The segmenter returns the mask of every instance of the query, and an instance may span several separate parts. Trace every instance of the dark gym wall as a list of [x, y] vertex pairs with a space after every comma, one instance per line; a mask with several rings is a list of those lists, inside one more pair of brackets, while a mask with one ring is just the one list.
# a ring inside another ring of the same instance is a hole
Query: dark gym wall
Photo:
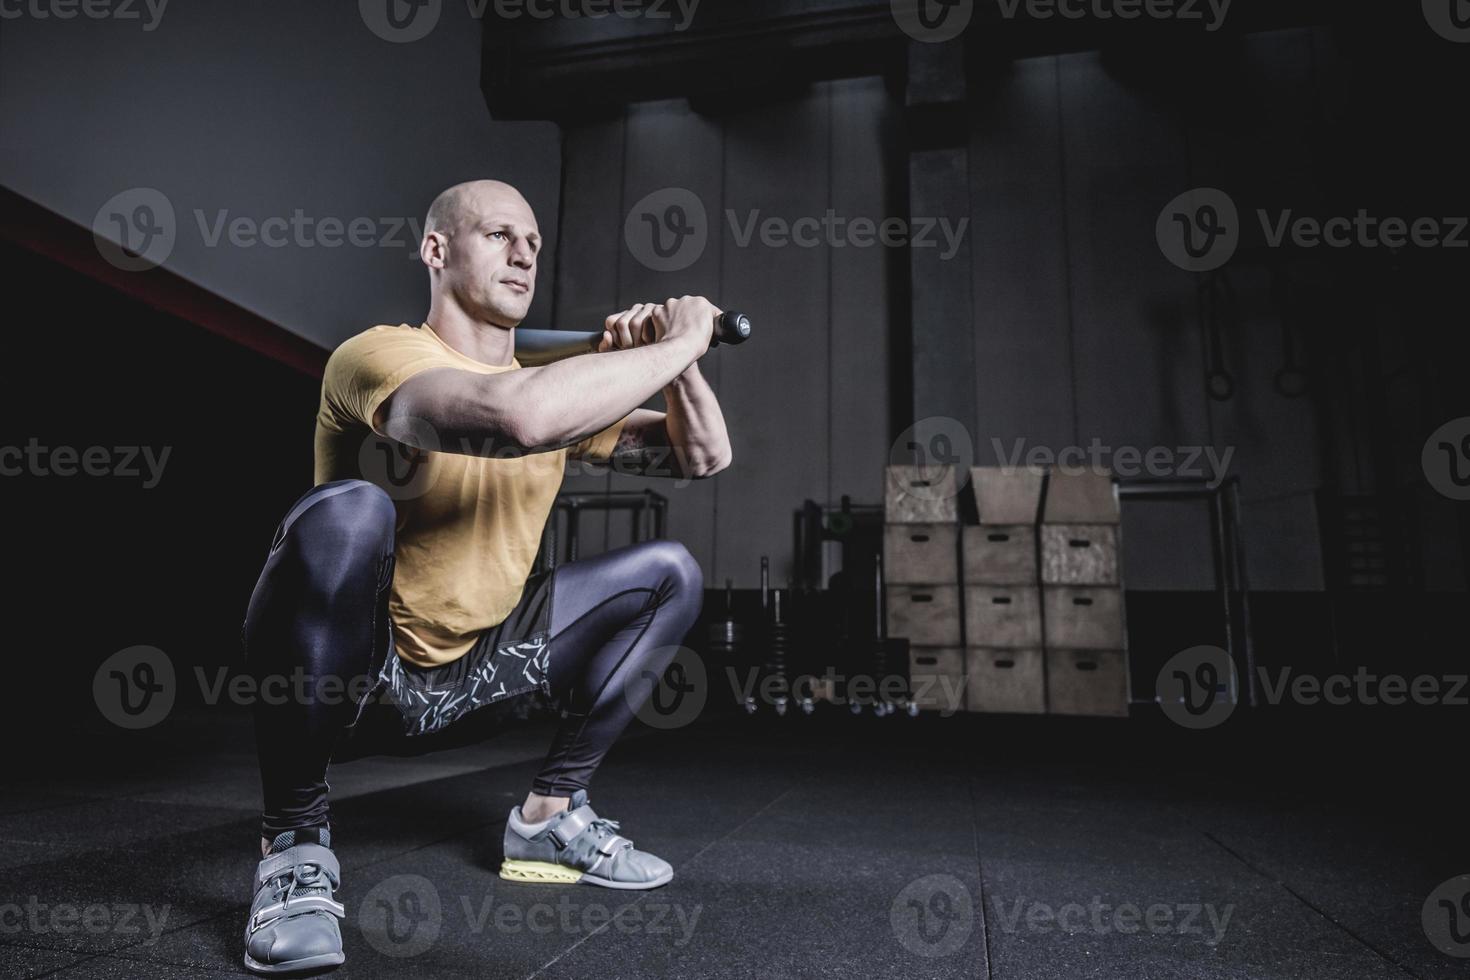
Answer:
[[[570, 480], [568, 489], [654, 487], [673, 499], [671, 533], [690, 544], [711, 582], [754, 586], [760, 554], [772, 554], [779, 583], [789, 565], [789, 514], [803, 499], [877, 501], [890, 440], [889, 342], [896, 281], [885, 249], [738, 248], [724, 211], [784, 217], [900, 215], [901, 109], [877, 78], [828, 83], [782, 101], [698, 113], [681, 101], [641, 104], [615, 120], [567, 126], [561, 147], [553, 124], [491, 122], [478, 92], [479, 30], [459, 4], [446, 4], [440, 24], [425, 40], [394, 46], [368, 32], [352, 6], [171, 3], [156, 31], [110, 21], [25, 19], [0, 21], [0, 131], [28, 136], [0, 141], [0, 182], [86, 226], [106, 198], [130, 186], [158, 186], [173, 200], [182, 219], [170, 269], [328, 348], [371, 323], [422, 315], [425, 275], [405, 248], [207, 248], [198, 238], [193, 209], [262, 218], [304, 209], [317, 217], [416, 218], [437, 188], [468, 175], [501, 174], [526, 190], [551, 241], [529, 324], [586, 328], [626, 303], [702, 291], [756, 315], [761, 341], [704, 362], [730, 413], [738, 465], [714, 480], [685, 487], [621, 477]], [[1384, 354], [1377, 362], [1319, 350], [1322, 383], [1310, 398], [1285, 399], [1272, 389], [1281, 329], [1263, 264], [1231, 268], [1242, 315], [1227, 340], [1238, 392], [1225, 404], [1205, 396], [1196, 279], [1166, 263], [1153, 244], [1152, 218], [1180, 190], [1213, 183], [1238, 193], [1242, 205], [1307, 208], [1359, 155], [1319, 136], [1339, 126], [1357, 74], [1381, 77], [1349, 60], [1329, 31], [1288, 31], [1245, 38], [1229, 76], [1253, 99], [1250, 112], [1185, 111], [1169, 91], [1178, 73], [1092, 53], [1017, 61], [1003, 74], [978, 80], [971, 98], [969, 238], [975, 315], [975, 437], [980, 462], [994, 462], [991, 439], [1055, 449], [1070, 445], [1234, 447], [1233, 469], [1242, 479], [1251, 585], [1262, 590], [1320, 589], [1325, 583], [1315, 490], [1328, 482], [1345, 492], [1415, 486], [1425, 585], [1464, 588], [1453, 514], [1416, 473], [1417, 450], [1437, 411], [1421, 403], [1426, 355], [1411, 348], [1413, 325], [1437, 323], [1370, 275], [1347, 289], [1306, 262], [1296, 278], [1312, 287], [1332, 342], [1361, 330]], [[1125, 567], [1133, 588], [1207, 589], [1209, 552], [1202, 513], [1189, 507], [1130, 508]], [[674, 185], [696, 192], [718, 232], [691, 269], [659, 274], [637, 263], [621, 240], [626, 213], [645, 194]], [[1385, 398], [1369, 398], [1363, 369], [1380, 368]], [[1393, 473], [1371, 463], [1375, 443], [1392, 445]], [[616, 530], [591, 522], [588, 542], [618, 543]], [[1366, 202], [1349, 192], [1328, 205], [1349, 212]], [[1392, 107], [1379, 107], [1374, 126], [1393, 121]]]
[[[1417, 460], [1425, 435], [1448, 417], [1433, 350], [1412, 339], [1450, 311], [1443, 294], [1418, 290], [1434, 257], [1265, 248], [1255, 209], [1327, 217], [1368, 207], [1383, 216], [1414, 215], [1409, 175], [1392, 195], [1383, 162], [1351, 145], [1357, 131], [1399, 129], [1386, 107], [1393, 64], [1376, 65], [1349, 33], [1300, 29], [1250, 35], [1210, 51], [1148, 61], [1121, 50], [1024, 59], [974, 79], [970, 99], [968, 213], [912, 217], [968, 221], [970, 264], [942, 282], [973, 293], [975, 416], [966, 419], [980, 464], [995, 464], [1018, 448], [1167, 450], [1181, 464], [1210, 447], [1239, 480], [1250, 586], [1264, 593], [1331, 589], [1343, 545], [1333, 512], [1339, 501], [1362, 498], [1379, 508], [1388, 540], [1408, 542], [1403, 586], [1462, 591], [1465, 581], [1454, 512], [1425, 482]], [[724, 217], [726, 207], [794, 218], [835, 202], [838, 213], [904, 214], [883, 188], [902, 176], [903, 126], [876, 122], [902, 113], [877, 79], [838, 82], [741, 112], [696, 112], [676, 101], [637, 105], [622, 118], [568, 129], [559, 312], [571, 321], [628, 303], [702, 290], [755, 311], [764, 332], [751, 347], [706, 361], [732, 419], [737, 465], [711, 482], [680, 489], [649, 481], [673, 499], [673, 533], [694, 548], [712, 582], [754, 586], [759, 554], [773, 554], [778, 583], [789, 563], [789, 515], [802, 499], [877, 501], [888, 442], [870, 439], [891, 387], [858, 338], [882, 346], [887, 302], [903, 284], [879, 255], [854, 249], [736, 249]], [[1174, 196], [1200, 185], [1220, 187], [1235, 197], [1244, 241], [1224, 272], [1236, 294], [1236, 312], [1222, 328], [1223, 364], [1234, 378], [1234, 395], [1217, 401], [1206, 392], [1207, 348], [1197, 276], [1170, 265], [1155, 240], [1154, 220]], [[1133, 590], [1188, 591], [1214, 587], [1208, 517], [1202, 504], [1129, 504], [1124, 569]], [[608, 235], [644, 195], [670, 185], [696, 191], [718, 231], [701, 260], [684, 273], [652, 273]], [[1288, 318], [1310, 387], [1294, 398], [1276, 388]], [[912, 379], [917, 391], [949, 385], [938, 373]], [[641, 482], [615, 477], [576, 486], [628, 488]], [[1186, 62], [1198, 68], [1188, 96], [1177, 90]], [[933, 370], [970, 370], [960, 357]], [[604, 234], [577, 242], [582, 224]]]
[[[1432, 161], [1444, 127], [1408, 121], [1425, 112], [1422, 99], [1394, 99], [1395, 86], [1417, 59], [1326, 28], [1247, 35], [1234, 46], [1161, 58], [1125, 51], [1081, 53], [1019, 61], [974, 86], [969, 150], [975, 277], [978, 455], [997, 463], [992, 437], [1007, 451], [1023, 440], [1027, 446], [1196, 447], [1233, 451], [1229, 472], [1239, 477], [1250, 586], [1261, 591], [1318, 590], [1332, 583], [1333, 501], [1380, 494], [1389, 535], [1413, 542], [1403, 584], [1463, 591], [1465, 578], [1451, 503], [1429, 490], [1418, 461], [1424, 438], [1450, 415], [1431, 380], [1444, 347], [1413, 340], [1458, 306], [1444, 289], [1420, 291], [1414, 280], [1451, 253], [1391, 255], [1385, 250], [1266, 248], [1255, 209], [1321, 218], [1358, 212], [1413, 218], [1417, 189], [1439, 165], [1396, 175], [1401, 145]], [[1214, 401], [1204, 387], [1207, 355], [1197, 277], [1168, 263], [1155, 242], [1154, 222], [1168, 201], [1194, 187], [1218, 187], [1231, 195], [1240, 211], [1243, 245], [1224, 270], [1236, 293], [1236, 314], [1223, 329], [1224, 364], [1235, 379], [1234, 397]], [[1152, 504], [1127, 507], [1124, 564], [1130, 587], [1160, 590], [1210, 588], [1208, 525], [1202, 507]], [[1310, 382], [1306, 395], [1287, 398], [1274, 384], [1283, 362], [1283, 299]]]
[[[979, 457], [992, 466], [1019, 444], [1057, 451], [1066, 446], [1178, 450], [1189, 446], [1234, 451], [1229, 471], [1242, 478], [1242, 514], [1251, 584], [1267, 591], [1320, 588], [1323, 582], [1313, 494], [1322, 481], [1318, 426], [1310, 398], [1285, 399], [1271, 388], [1279, 356], [1279, 323], [1271, 310], [1268, 276], [1257, 266], [1230, 270], [1243, 314], [1227, 340], [1237, 393], [1227, 402], [1207, 396], [1196, 276], [1170, 265], [1156, 245], [1153, 222], [1168, 201], [1193, 186], [1230, 186], [1241, 162], [1270, 161], [1286, 180], [1310, 179], [1310, 159], [1299, 133], [1329, 83], [1311, 55], [1322, 40], [1302, 31], [1246, 37], [1243, 72], [1262, 110], [1249, 136], [1219, 132], [1224, 121], [1181, 115], [1161, 88], [1162, 76], [1129, 79], [1095, 52], [1018, 61], [1005, 77], [983, 80], [972, 102], [971, 178], [974, 234]], [[1128, 507], [1125, 564], [1130, 586], [1145, 589], [1212, 588], [1207, 512], [1202, 505], [1148, 503]]]
[[[219, 669], [240, 664], [239, 627], [278, 521], [311, 481], [311, 434], [320, 381], [187, 322], [171, 317], [24, 248], [0, 241], [0, 260], [7, 271], [14, 311], [35, 310], [65, 297], [64, 311], [40, 324], [12, 312], [7, 325], [7, 383], [0, 387], [0, 409], [13, 434], [6, 439], [3, 531], [14, 564], [6, 584], [4, 610], [18, 644], [10, 656], [12, 698], [0, 726], [32, 738], [64, 735], [72, 705], [93, 718], [92, 675], [109, 655], [133, 645], [162, 648], [180, 672], [179, 697], [197, 699], [204, 689], [193, 679], [196, 666], [214, 683]], [[103, 458], [86, 473], [80, 463], [90, 453]]]
[[[492, 122], [479, 89], [480, 28], [463, 3], [445, 3], [438, 24], [424, 39], [392, 44], [369, 31], [354, 2], [270, 4], [191, 0], [167, 4], [155, 29], [145, 30], [145, 4], [109, 5], [144, 13], [143, 20], [4, 18], [0, 26], [0, 184], [88, 228], [105, 201], [132, 187], [154, 187], [169, 197], [177, 215], [178, 239], [165, 266], [197, 284], [329, 349], [373, 323], [417, 321], [427, 309], [427, 282], [413, 233], [391, 227], [410, 218], [419, 222], [434, 194], [459, 180], [493, 175], [517, 184], [535, 208], [545, 235], [557, 229], [558, 132], [550, 122]], [[372, 246], [209, 247], [198, 229], [197, 209], [212, 227], [221, 211], [255, 220], [292, 216], [299, 209], [309, 218], [370, 219], [378, 229]], [[548, 326], [555, 255], [548, 252], [528, 326]]]
[[[897, 107], [880, 79], [862, 79], [820, 84], [799, 98], [701, 115], [682, 100], [638, 104], [617, 118], [567, 127], [557, 319], [599, 327], [607, 311], [687, 293], [703, 294], [752, 314], [758, 334], [740, 350], [718, 350], [701, 362], [728, 419], [736, 465], [711, 480], [680, 486], [670, 481], [616, 475], [568, 480], [568, 490], [651, 488], [670, 497], [670, 534], [689, 545], [713, 587], [731, 577], [739, 588], [757, 585], [760, 555], [771, 555], [774, 584], [783, 584], [791, 563], [791, 515], [804, 499], [834, 500], [847, 493], [860, 503], [880, 499], [889, 438], [889, 255], [883, 247], [761, 247], [758, 237], [742, 248], [727, 213], [742, 230], [750, 220], [820, 218], [828, 207], [843, 217], [896, 215], [887, 184]], [[711, 231], [708, 245], [693, 266], [678, 272], [656, 272], [635, 259], [623, 239], [624, 218], [646, 195], [672, 186], [694, 192], [707, 210]], [[627, 541], [623, 522], [583, 521], [584, 547], [592, 552]]]
[[[758, 314], [758, 342], [705, 360], [730, 417], [737, 464], [713, 481], [677, 490], [664, 481], [574, 481], [574, 489], [652, 487], [671, 496], [672, 533], [689, 543], [714, 584], [756, 585], [759, 554], [773, 554], [778, 583], [789, 563], [790, 513], [806, 496], [833, 505], [844, 492], [863, 504], [879, 501], [889, 438], [882, 413], [890, 390], [883, 366], [893, 276], [879, 249], [737, 248], [725, 209], [795, 218], [831, 205], [840, 215], [903, 215], [883, 189], [901, 166], [901, 110], [878, 78], [827, 83], [802, 96], [736, 113], [697, 114], [683, 101], [637, 104], [623, 118], [568, 127], [558, 318], [595, 322], [606, 307], [701, 290]], [[953, 277], [973, 276], [977, 418], [962, 420], [974, 436], [977, 463], [996, 465], [996, 449], [1085, 447], [1095, 437], [1111, 447], [1236, 446], [1231, 472], [1248, 473], [1246, 523], [1253, 585], [1270, 591], [1322, 587], [1313, 493], [1320, 482], [1319, 435], [1310, 400], [1274, 397], [1269, 372], [1240, 373], [1235, 400], [1215, 405], [1205, 395], [1194, 277], [1167, 264], [1155, 245], [1152, 222], [1164, 203], [1209, 171], [1211, 146], [1190, 148], [1191, 127], [1151, 94], [1115, 79], [1096, 53], [1017, 61], [1003, 77], [985, 81], [972, 99], [969, 214], [913, 215], [956, 223], [967, 216], [972, 270], [956, 262]], [[1202, 505], [1151, 504], [1130, 508], [1126, 559], [1131, 586], [1144, 590], [1212, 589], [1208, 518]], [[704, 201], [715, 233], [701, 261], [682, 273], [651, 272], [608, 235], [644, 195], [667, 186], [691, 188]], [[1279, 151], [1300, 156], [1288, 133], [1310, 109], [1315, 81], [1299, 88], [1305, 32], [1249, 38], [1258, 85], [1289, 91], [1272, 116]], [[1245, 300], [1235, 356], [1261, 368], [1271, 363], [1278, 325], [1260, 300], [1260, 277], [1249, 272], [1238, 286]], [[582, 529], [595, 543], [603, 525], [595, 519]], [[616, 520], [606, 541], [624, 541]]]

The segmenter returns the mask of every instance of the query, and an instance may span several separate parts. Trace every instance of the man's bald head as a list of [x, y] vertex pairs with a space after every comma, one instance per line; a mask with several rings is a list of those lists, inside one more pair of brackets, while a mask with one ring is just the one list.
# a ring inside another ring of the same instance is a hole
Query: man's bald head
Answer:
[[498, 180], [483, 179], [464, 182], [452, 186], [440, 193], [431, 204], [426, 220], [425, 231], [452, 235], [456, 230], [475, 223], [489, 212], [499, 209], [523, 210], [532, 215], [530, 205], [514, 186]]
[[526, 315], [534, 295], [537, 261], [542, 242], [533, 209], [516, 188], [499, 180], [475, 180], [454, 185], [438, 195], [429, 209], [419, 256], [430, 269], [435, 311], [451, 304], [474, 319], [501, 327], [515, 327]]

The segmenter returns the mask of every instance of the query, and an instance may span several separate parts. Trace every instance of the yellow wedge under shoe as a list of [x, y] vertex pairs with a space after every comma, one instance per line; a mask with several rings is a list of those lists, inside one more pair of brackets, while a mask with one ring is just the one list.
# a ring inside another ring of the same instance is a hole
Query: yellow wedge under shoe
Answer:
[[502, 879], [521, 882], [555, 884], [575, 884], [581, 881], [584, 875], [583, 871], [547, 862], [505, 859], [498, 874]]
[[540, 825], [525, 825], [519, 807], [512, 808], [505, 825], [500, 878], [507, 881], [535, 884], [583, 884], [615, 889], [639, 890], [656, 888], [668, 883], [674, 875], [671, 865], [655, 856], [635, 849], [632, 842], [618, 834], [619, 823], [599, 817], [588, 804], [586, 790], [577, 790], [570, 796], [568, 808]]

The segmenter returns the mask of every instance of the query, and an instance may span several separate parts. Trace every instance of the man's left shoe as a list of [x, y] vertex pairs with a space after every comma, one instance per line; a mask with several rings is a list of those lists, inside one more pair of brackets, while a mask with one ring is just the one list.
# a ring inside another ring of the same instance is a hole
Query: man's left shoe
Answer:
[[340, 884], [340, 866], [330, 848], [314, 843], [302, 843], [266, 856], [259, 863], [254, 884], [255, 892], [245, 934], [245, 966], [256, 973], [273, 974], [318, 970], [342, 964], [345, 958], [338, 921], [346, 916], [344, 907], [332, 897]]
[[636, 850], [631, 841], [618, 835], [619, 823], [598, 817], [588, 804], [586, 791], [577, 791], [571, 798], [568, 810], [551, 818], [545, 825], [528, 826], [522, 818], [519, 806], [513, 809], [507, 821], [504, 839], [504, 858], [499, 877], [509, 881], [536, 883], [589, 884], [607, 888], [636, 890], [657, 888], [673, 878], [672, 866], [656, 856]]

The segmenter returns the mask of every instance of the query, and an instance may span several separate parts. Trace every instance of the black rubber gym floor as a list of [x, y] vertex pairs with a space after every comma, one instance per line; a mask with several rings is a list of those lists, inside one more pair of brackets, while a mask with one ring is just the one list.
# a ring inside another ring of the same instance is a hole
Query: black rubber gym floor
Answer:
[[[416, 758], [371, 758], [333, 768], [336, 849], [344, 868], [347, 964], [334, 977], [630, 977], [1363, 978], [1464, 976], [1464, 965], [1430, 946], [1420, 921], [1425, 897], [1441, 882], [1465, 871], [1449, 780], [1434, 781], [1436, 741], [1408, 731], [1389, 738], [1352, 718], [1237, 727], [1230, 732], [1188, 733], [1154, 719], [1096, 722], [1049, 719], [850, 717], [838, 713], [806, 719], [717, 717], [676, 732], [639, 731], [621, 742], [599, 776], [591, 802], [633, 839], [676, 865], [674, 883], [654, 892], [617, 892], [583, 886], [515, 886], [496, 877], [504, 813], [524, 795], [545, 731], [525, 726], [489, 743]], [[254, 857], [256, 778], [247, 717], [184, 714], [147, 733], [77, 732], [87, 749], [57, 771], [39, 743], [16, 752], [28, 772], [12, 778], [0, 814], [0, 975], [181, 978], [240, 974], [241, 936]]]

